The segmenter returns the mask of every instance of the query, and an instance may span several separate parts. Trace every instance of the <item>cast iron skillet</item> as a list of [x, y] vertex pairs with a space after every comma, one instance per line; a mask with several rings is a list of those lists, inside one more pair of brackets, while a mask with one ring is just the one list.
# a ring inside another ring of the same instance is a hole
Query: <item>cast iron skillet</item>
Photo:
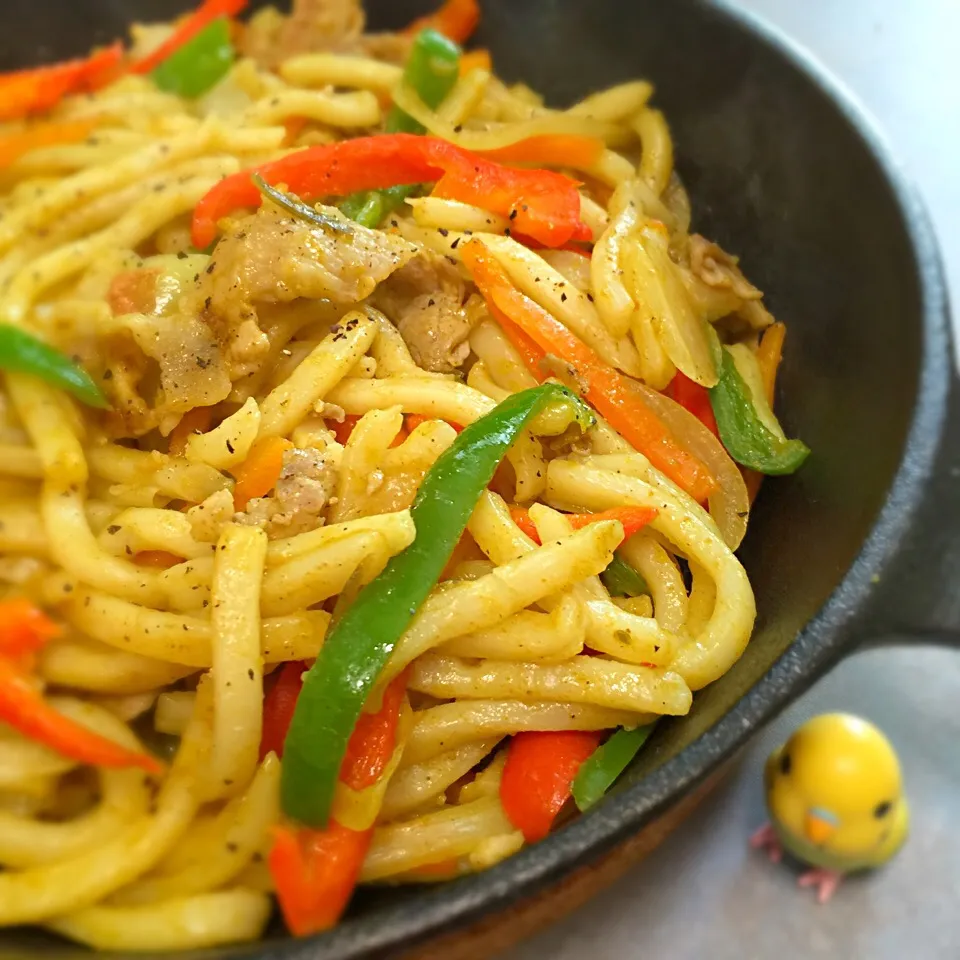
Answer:
[[[757, 594], [760, 613], [755, 638], [731, 673], [698, 696], [691, 717], [665, 725], [620, 786], [596, 810], [485, 874], [429, 889], [366, 893], [335, 932], [309, 942], [287, 941], [279, 930], [261, 946], [209, 951], [214, 958], [248, 954], [290, 960], [392, 955], [540, 892], [576, 867], [595, 861], [677, 800], [738, 748], [755, 730], [861, 641], [888, 641], [919, 633], [943, 641], [960, 619], [960, 594], [942, 589], [960, 574], [960, 537], [948, 529], [960, 506], [950, 487], [960, 470], [960, 437], [947, 434], [948, 412], [956, 407], [945, 290], [935, 242], [923, 210], [869, 124], [831, 78], [777, 36], [726, 6], [695, 0], [482, 0], [485, 15], [476, 42], [492, 49], [496, 66], [509, 80], [523, 79], [559, 105], [614, 82], [641, 76], [652, 79], [675, 136], [678, 168], [692, 195], [695, 228], [741, 255], [748, 276], [766, 291], [772, 309], [790, 328], [778, 404], [789, 433], [801, 436], [815, 452], [798, 476], [766, 483], [741, 552]], [[84, 52], [92, 43], [123, 35], [129, 19], [167, 17], [185, 8], [184, 0], [6, 0], [0, 69]], [[437, 0], [369, 0], [373, 27], [395, 28]], [[76, 951], [30, 933], [8, 934], [0, 955], [23, 957], [25, 948], [65, 956]]]

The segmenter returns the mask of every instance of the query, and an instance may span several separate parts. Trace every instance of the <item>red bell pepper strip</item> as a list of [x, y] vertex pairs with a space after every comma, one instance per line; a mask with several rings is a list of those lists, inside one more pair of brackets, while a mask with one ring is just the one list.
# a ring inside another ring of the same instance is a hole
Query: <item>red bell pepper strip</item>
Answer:
[[129, 70], [135, 74], [148, 74], [216, 19], [223, 16], [230, 17], [235, 16], [247, 6], [247, 0], [203, 0], [205, 1], [178, 26], [170, 37], [149, 54], [130, 65]]
[[706, 388], [692, 380], [678, 370], [668, 389], [669, 394], [675, 402], [682, 406], [699, 419], [713, 434], [719, 438], [719, 434], [716, 419], [711, 406], [709, 393]]
[[[332, 431], [336, 440], [342, 445], [346, 445], [360, 419], [359, 415], [346, 415], [342, 422], [332, 421], [327, 424], [328, 428]], [[399, 446], [406, 440], [411, 429], [404, 423], [390, 444], [391, 448]]]
[[[613, 508], [598, 513], [564, 514], [574, 531], [579, 530], [592, 523], [607, 520], [620, 520], [624, 530], [624, 540], [628, 539], [654, 519], [658, 514], [658, 509], [649, 507], [623, 507]], [[526, 507], [512, 506], [510, 512], [514, 523], [529, 537], [537, 543], [541, 542], [535, 525], [530, 517]]]
[[16, 658], [38, 651], [50, 640], [60, 635], [62, 629], [56, 624], [39, 608], [25, 597], [19, 597], [0, 602], [0, 656]]
[[[334, 926], [345, 908], [355, 887], [374, 830], [352, 831], [332, 818], [325, 829], [277, 827], [268, 861], [287, 926], [296, 936], [305, 936]], [[399, 717], [408, 678], [405, 671], [390, 683], [384, 692], [382, 704], [377, 713], [362, 713], [351, 736], [340, 772], [340, 781], [353, 790], [367, 789], [378, 781], [394, 753]], [[272, 749], [280, 755], [302, 685], [303, 663], [290, 663], [285, 666], [277, 683], [268, 694], [265, 704], [261, 757]]]
[[263, 725], [260, 749], [261, 761], [270, 751], [282, 758], [284, 741], [296, 706], [296, 701], [302, 687], [302, 677], [307, 667], [302, 661], [292, 661], [284, 664], [264, 699]]
[[[397, 725], [407, 679], [405, 672], [390, 683], [384, 693], [381, 709], [375, 713], [362, 713], [351, 736], [340, 772], [340, 780], [353, 790], [362, 790], [376, 782], [389, 762], [395, 749]], [[302, 679], [307, 667], [302, 661], [292, 661], [283, 666], [276, 681], [265, 697], [263, 727], [260, 749], [261, 759], [271, 751], [283, 757], [283, 746], [303, 683]]]
[[[705, 465], [696, 457], [677, 443], [668, 429], [643, 400], [639, 392], [631, 389], [629, 379], [607, 364], [558, 320], [515, 287], [504, 269], [479, 241], [472, 240], [460, 248], [462, 258], [492, 313], [529, 363], [530, 351], [513, 338], [512, 330], [519, 326], [544, 354], [550, 353], [572, 366], [585, 386], [586, 397], [599, 413], [657, 468], [690, 494], [700, 503], [716, 488], [716, 482]], [[540, 380], [545, 379], [548, 374], [539, 361], [529, 369]]]
[[562, 246], [572, 240], [590, 240], [593, 234], [580, 219], [580, 197], [575, 180], [553, 171], [506, 167], [435, 137], [399, 133], [359, 138], [306, 148], [252, 170], [243, 171], [219, 182], [199, 201], [193, 216], [192, 239], [197, 249], [206, 249], [216, 237], [217, 221], [238, 208], [258, 208], [262, 196], [251, 178], [256, 172], [269, 184], [285, 183], [290, 192], [307, 200], [385, 189], [404, 184], [436, 181], [433, 195], [477, 205], [513, 220], [514, 229], [550, 247]]
[[0, 75], [0, 121], [8, 121], [51, 109], [66, 96], [73, 93], [93, 91], [109, 83], [118, 74], [124, 51], [119, 42], [88, 57]]
[[342, 445], [346, 445], [360, 418], [359, 415], [345, 415], [343, 421], [328, 421], [327, 425], [333, 433], [336, 440]]
[[164, 766], [152, 756], [130, 750], [82, 726], [50, 707], [39, 692], [10, 660], [0, 656], [0, 720], [8, 724], [29, 739], [42, 743], [63, 756], [85, 764], [111, 768], [139, 767], [153, 774], [161, 774]]
[[581, 766], [593, 753], [600, 744], [602, 733], [591, 731], [561, 731], [557, 732], [525, 732], [517, 734], [510, 741], [500, 786], [500, 799], [507, 817], [516, 828], [522, 831], [527, 842], [537, 842], [547, 836], [559, 811], [570, 796], [574, 780]]
[[424, 29], [432, 28], [457, 43], [462, 44], [470, 37], [478, 25], [481, 14], [478, 0], [445, 0], [442, 6], [432, 14], [416, 19], [405, 28], [403, 33], [408, 36], [414, 36]]
[[404, 697], [408, 673], [404, 672], [394, 679], [385, 689], [380, 709], [375, 713], [361, 713], [347, 746], [346, 752], [340, 770], [340, 781], [352, 789], [359, 791], [371, 786], [380, 778], [394, 753], [399, 716]]
[[352, 831], [331, 819], [327, 828], [320, 830], [279, 826], [274, 828], [274, 841], [267, 861], [275, 885], [277, 896], [287, 927], [295, 936], [304, 937], [330, 928], [335, 925], [347, 905], [354, 890], [374, 831]]

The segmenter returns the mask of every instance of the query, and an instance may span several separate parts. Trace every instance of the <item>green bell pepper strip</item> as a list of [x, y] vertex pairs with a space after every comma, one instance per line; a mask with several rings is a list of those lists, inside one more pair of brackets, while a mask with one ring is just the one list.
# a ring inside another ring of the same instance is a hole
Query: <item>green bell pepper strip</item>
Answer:
[[483, 417], [466, 427], [426, 474], [410, 511], [418, 534], [410, 546], [389, 561], [382, 573], [364, 588], [327, 637], [312, 668], [307, 672], [285, 742], [281, 779], [281, 805], [286, 815], [307, 825], [319, 828], [327, 823], [335, 788], [348, 742], [364, 705], [394, 648], [438, 580], [464, 530], [480, 496], [492, 478], [497, 467], [524, 426], [549, 403], [563, 398], [575, 405], [584, 422], [592, 418], [587, 408], [566, 388], [556, 383], [547, 383], [510, 396]]
[[381, 191], [365, 191], [349, 195], [340, 205], [341, 212], [350, 219], [367, 228], [374, 229], [379, 225], [383, 218], [384, 205]]
[[[458, 45], [432, 28], [428, 28], [421, 31], [414, 39], [408, 59], [405, 65], [402, 82], [413, 89], [424, 103], [431, 109], [436, 109], [452, 90], [458, 78], [461, 51]], [[426, 130], [420, 123], [398, 107], [394, 105], [387, 117], [385, 127], [388, 133], [402, 133], [423, 134]]]
[[788, 440], [777, 436], [768, 429], [759, 418], [748, 387], [737, 369], [734, 359], [727, 350], [723, 348], [719, 366], [719, 382], [709, 390], [711, 405], [716, 419], [721, 441], [733, 459], [741, 465], [767, 475], [783, 475], [795, 472], [808, 457], [811, 450], [799, 439]]
[[579, 811], [585, 812], [600, 800], [643, 746], [656, 725], [652, 723], [632, 730], [621, 728], [615, 732], [581, 765], [572, 787], [572, 794]]
[[648, 587], [643, 577], [616, 553], [613, 560], [600, 575], [601, 579], [611, 596], [620, 597], [634, 597], [649, 593]]
[[292, 194], [284, 193], [266, 182], [257, 172], [250, 177], [261, 194], [285, 210], [293, 216], [335, 233], [348, 234], [353, 231], [353, 226], [321, 212]]
[[222, 17], [215, 20], [176, 50], [151, 72], [151, 78], [160, 89], [190, 99], [197, 98], [213, 87], [229, 70], [235, 59], [235, 53], [231, 38], [228, 18]]
[[62, 353], [20, 329], [7, 325], [0, 325], [0, 370], [30, 374], [69, 392], [85, 405], [104, 410], [109, 406], [103, 394], [87, 372]]
[[[414, 40], [403, 74], [403, 82], [413, 89], [424, 103], [435, 110], [451, 91], [459, 75], [460, 48], [453, 42], [432, 28], [421, 30]], [[347, 197], [340, 207], [345, 215], [370, 228], [375, 228], [417, 190], [419, 185], [403, 185], [380, 191], [366, 191]], [[385, 132], [421, 134], [426, 128], [394, 104], [385, 122]]]

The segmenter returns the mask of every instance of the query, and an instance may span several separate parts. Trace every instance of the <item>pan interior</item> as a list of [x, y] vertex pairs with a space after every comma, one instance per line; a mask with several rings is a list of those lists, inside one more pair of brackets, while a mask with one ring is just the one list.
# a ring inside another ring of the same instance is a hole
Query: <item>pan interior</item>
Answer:
[[[698, 737], [732, 708], [769, 668], [834, 591], [857, 556], [884, 503], [902, 457], [918, 393], [923, 353], [922, 291], [917, 259], [899, 202], [882, 169], [850, 120], [808, 76], [718, 7], [692, 0], [616, 2], [612, 0], [482, 0], [484, 15], [476, 42], [491, 49], [497, 70], [509, 81], [524, 81], [559, 106], [607, 85], [642, 76], [653, 81], [675, 139], [677, 169], [691, 195], [694, 228], [740, 256], [745, 274], [767, 294], [767, 305], [788, 327], [786, 353], [778, 383], [778, 409], [788, 434], [802, 437], [814, 452], [797, 476], [765, 482], [741, 553], [756, 591], [759, 616], [755, 636], [741, 661], [721, 680], [699, 695], [690, 717], [664, 725], [616, 790], [625, 790]], [[0, 66], [5, 70], [76, 53], [123, 34], [130, 19], [166, 18], [183, 10], [184, 2], [96, 0], [6, 0]], [[397, 27], [433, 5], [430, 0], [367, 0], [372, 28]], [[368, 925], [396, 912], [398, 898], [416, 911], [416, 894], [388, 891], [359, 898], [352, 916]], [[38, 935], [7, 935], [0, 956], [21, 956], [32, 947], [60, 956], [77, 952]], [[248, 948], [214, 950], [209, 956], [249, 954]]]

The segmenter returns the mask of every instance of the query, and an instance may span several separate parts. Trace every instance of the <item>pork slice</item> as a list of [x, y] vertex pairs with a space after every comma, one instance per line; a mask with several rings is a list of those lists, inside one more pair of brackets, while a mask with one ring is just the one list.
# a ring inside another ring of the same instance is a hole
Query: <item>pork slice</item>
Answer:
[[709, 286], [727, 288], [743, 300], [760, 300], [763, 293], [745, 278], [738, 265], [738, 258], [726, 252], [722, 247], [698, 234], [692, 234], [689, 238], [689, 248], [690, 266], [695, 275]]
[[[353, 224], [347, 232], [335, 232], [293, 217], [269, 204], [255, 214], [228, 224], [199, 286], [199, 313], [225, 348], [233, 379], [250, 372], [269, 349], [269, 340], [258, 324], [257, 304], [273, 304], [308, 298], [349, 305], [367, 298], [380, 283], [416, 255], [416, 247], [399, 237]], [[334, 208], [324, 208], [330, 216], [341, 217]]]
[[327, 51], [338, 52], [353, 52], [364, 29], [365, 17], [360, 0], [293, 0], [291, 12], [286, 18], [268, 10], [254, 17], [241, 39], [241, 52], [269, 68], [274, 68], [287, 58], [303, 53]]
[[449, 373], [462, 366], [470, 352], [467, 340], [472, 325], [468, 313], [464, 308], [465, 284], [456, 268], [444, 257], [429, 251], [423, 251], [394, 273], [376, 292], [375, 303], [396, 326], [416, 363], [427, 371]]
[[323, 513], [336, 488], [337, 480], [337, 465], [332, 452], [311, 448], [307, 449], [295, 448], [285, 452], [282, 472], [272, 496], [251, 500], [245, 512], [235, 518], [241, 522], [263, 527], [271, 539], [288, 537], [312, 530], [325, 524]]

